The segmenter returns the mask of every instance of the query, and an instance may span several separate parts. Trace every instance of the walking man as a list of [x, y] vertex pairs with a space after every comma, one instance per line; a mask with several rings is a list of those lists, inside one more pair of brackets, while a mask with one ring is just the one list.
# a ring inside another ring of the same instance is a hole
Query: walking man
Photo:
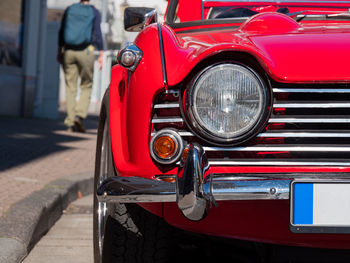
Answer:
[[[63, 66], [65, 75], [66, 91], [66, 105], [67, 115], [64, 122], [69, 132], [86, 132], [82, 121], [86, 118], [90, 100], [93, 80], [94, 54], [95, 49], [99, 50], [99, 57], [98, 59], [100, 70], [102, 66], [103, 43], [100, 25], [101, 23], [101, 17], [99, 11], [93, 6], [89, 4], [89, 0], [81, 0], [80, 3], [73, 4], [66, 9], [63, 17], [59, 33], [59, 41], [58, 60]], [[78, 103], [76, 100], [78, 85], [78, 75], [81, 79], [80, 86], [80, 97]]]

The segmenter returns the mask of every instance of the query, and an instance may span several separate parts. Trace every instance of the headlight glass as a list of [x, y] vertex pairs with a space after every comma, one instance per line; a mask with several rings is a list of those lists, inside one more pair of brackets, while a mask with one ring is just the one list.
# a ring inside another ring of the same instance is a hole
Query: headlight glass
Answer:
[[190, 94], [190, 104], [192, 113], [196, 123], [203, 129], [212, 136], [224, 139], [231, 139], [242, 135], [251, 130], [260, 119], [266, 104], [266, 92], [260, 79], [249, 69], [240, 65], [227, 63], [214, 66], [204, 71], [195, 82]]

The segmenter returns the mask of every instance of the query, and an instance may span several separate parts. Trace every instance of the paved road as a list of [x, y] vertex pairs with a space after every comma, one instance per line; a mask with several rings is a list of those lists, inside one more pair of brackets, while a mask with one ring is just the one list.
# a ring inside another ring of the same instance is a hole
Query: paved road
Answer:
[[92, 208], [92, 195], [89, 195], [74, 202], [69, 206], [61, 218], [43, 238], [39, 242], [23, 262], [26, 263], [63, 263], [88, 263], [93, 262], [93, 248], [92, 233], [93, 229]]
[[[26, 263], [93, 263], [92, 218], [92, 194], [74, 202], [69, 206], [61, 218], [46, 235], [39, 242], [23, 262]], [[177, 261], [185, 262], [224, 262], [247, 263], [260, 263], [264, 262], [275, 263], [282, 263], [286, 262], [297, 263], [333, 263], [337, 262], [342, 263], [349, 263], [350, 251], [337, 251], [317, 249], [306, 250], [302, 248], [296, 248], [280, 246], [273, 250], [269, 249], [265, 251], [268, 259], [263, 260], [259, 260], [260, 258], [248, 243], [241, 242], [229, 243], [215, 242], [212, 240], [201, 241], [196, 239], [189, 241], [186, 236], [187, 241], [182, 244], [182, 249], [178, 250], [179, 258]]]
[[96, 116], [89, 116], [85, 121], [87, 132], [83, 134], [66, 132], [66, 128], [63, 124], [64, 115], [60, 115], [60, 119], [56, 120], [25, 119], [0, 117], [1, 126], [0, 133], [0, 217], [4, 215], [9, 208], [15, 203], [28, 196], [33, 192], [41, 189], [51, 182], [58, 179], [77, 174], [94, 171], [94, 163], [98, 117]]

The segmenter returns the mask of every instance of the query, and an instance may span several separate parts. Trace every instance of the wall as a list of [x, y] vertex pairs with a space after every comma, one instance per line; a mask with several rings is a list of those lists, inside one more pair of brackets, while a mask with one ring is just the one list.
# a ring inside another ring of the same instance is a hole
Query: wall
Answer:
[[43, 54], [43, 69], [44, 73], [42, 77], [42, 83], [38, 87], [36, 93], [36, 98], [34, 106], [34, 116], [42, 118], [49, 118], [53, 119], [58, 118], [58, 107], [59, 101], [58, 97], [59, 91], [59, 73], [60, 67], [56, 59], [57, 52], [58, 48], [58, 33], [60, 24], [56, 22], [46, 22], [46, 31], [44, 40], [45, 42], [44, 46], [45, 46]]

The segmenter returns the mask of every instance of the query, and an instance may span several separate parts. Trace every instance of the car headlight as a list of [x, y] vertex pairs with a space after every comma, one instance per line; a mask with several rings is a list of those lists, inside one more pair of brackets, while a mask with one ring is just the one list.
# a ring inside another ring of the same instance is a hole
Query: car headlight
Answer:
[[193, 85], [187, 93], [188, 113], [193, 128], [201, 136], [215, 142], [232, 142], [241, 141], [252, 135], [259, 127], [266, 112], [267, 105], [268, 101], [267, 90], [264, 83], [258, 75], [248, 68], [239, 64], [227, 63], [215, 65], [204, 70], [200, 73], [194, 81]]

